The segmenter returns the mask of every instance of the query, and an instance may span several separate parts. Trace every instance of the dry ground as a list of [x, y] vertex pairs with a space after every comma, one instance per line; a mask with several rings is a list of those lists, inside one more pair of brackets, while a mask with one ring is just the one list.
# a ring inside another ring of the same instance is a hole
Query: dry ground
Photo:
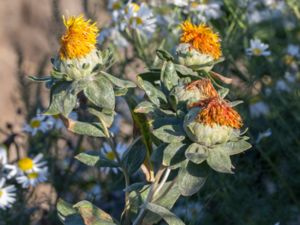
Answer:
[[[29, 104], [32, 97], [40, 98], [40, 96], [35, 96], [37, 84], [32, 84], [25, 78], [29, 75], [41, 75], [48, 74], [50, 70], [50, 58], [59, 48], [58, 44], [59, 36], [62, 32], [61, 15], [77, 15], [84, 13], [99, 22], [100, 26], [108, 20], [108, 17], [104, 10], [106, 4], [104, 0], [7, 0], [1, 0], [0, 5], [0, 47], [1, 51], [0, 58], [0, 125], [2, 129], [8, 121], [16, 126], [20, 127], [24, 121], [24, 117], [27, 113], [26, 104]], [[21, 109], [22, 115], [18, 117], [17, 110]], [[94, 15], [98, 15], [96, 19]]]

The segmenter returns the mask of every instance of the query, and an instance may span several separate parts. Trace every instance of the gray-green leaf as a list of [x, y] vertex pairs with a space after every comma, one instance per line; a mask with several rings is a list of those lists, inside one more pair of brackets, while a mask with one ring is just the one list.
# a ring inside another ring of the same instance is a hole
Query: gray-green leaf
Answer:
[[115, 105], [115, 96], [112, 84], [105, 76], [95, 76], [93, 80], [89, 82], [87, 86], [84, 90], [84, 92], [87, 98], [94, 104], [99, 107], [110, 109], [114, 109]]
[[192, 143], [188, 148], [185, 153], [186, 158], [191, 161], [197, 164], [199, 164], [206, 160], [208, 156], [208, 149], [204, 146], [196, 143]]
[[145, 208], [154, 213], [157, 214], [163, 218], [167, 223], [167, 224], [172, 225], [185, 225], [182, 221], [182, 220], [177, 217], [176, 216], [176, 215], [171, 212], [167, 209], [161, 206], [151, 203], [147, 203], [146, 205], [145, 203]]
[[153, 133], [156, 137], [162, 141], [167, 142], [165, 143], [179, 142], [183, 141], [185, 138], [185, 134], [181, 126], [179, 125], [165, 125], [153, 131]]

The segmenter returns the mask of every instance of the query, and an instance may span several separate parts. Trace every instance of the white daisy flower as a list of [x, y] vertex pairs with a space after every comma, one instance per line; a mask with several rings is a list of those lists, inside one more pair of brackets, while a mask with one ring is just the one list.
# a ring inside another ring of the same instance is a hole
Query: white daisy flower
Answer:
[[183, 7], [188, 6], [188, 1], [186, 0], [167, 0], [167, 4], [172, 4], [179, 7]]
[[11, 208], [13, 203], [16, 201], [16, 189], [14, 185], [5, 186], [5, 180], [3, 177], [0, 181], [0, 209], [4, 209]]
[[123, 11], [122, 10], [124, 6], [123, 5], [122, 1], [118, 0], [109, 0], [108, 4], [108, 8], [111, 12], [112, 10], [112, 20], [113, 22], [117, 22], [122, 16], [123, 15]]
[[6, 179], [10, 179], [16, 175], [18, 171], [16, 166], [12, 165], [8, 163], [7, 152], [6, 148], [4, 146], [0, 146], [0, 166], [2, 174]]
[[201, 22], [206, 22], [210, 20], [211, 19], [216, 19], [220, 18], [222, 14], [221, 7], [220, 3], [215, 2], [207, 3], [203, 3], [199, 1], [195, 0], [196, 1], [191, 1], [188, 7], [188, 10], [195, 13], [195, 17]]
[[37, 133], [39, 131], [43, 133], [47, 132], [51, 127], [50, 126], [48, 122], [47, 124], [46, 118], [48, 118], [44, 115], [38, 114], [38, 115], [32, 118], [29, 123], [24, 125], [23, 130], [24, 131], [29, 133], [33, 136], [35, 136]]
[[267, 115], [270, 111], [269, 107], [266, 103], [262, 101], [260, 101], [250, 104], [249, 108], [250, 114], [251, 117], [254, 118]]
[[47, 181], [48, 169], [49, 168], [45, 167], [40, 170], [36, 172], [24, 173], [16, 178], [17, 182], [24, 188], [33, 187], [37, 186], [37, 184]]
[[[113, 161], [117, 162], [117, 159], [115, 154], [112, 150], [109, 144], [107, 143], [103, 143], [103, 147], [101, 149], [101, 153], [104, 154], [105, 157], [110, 160]], [[116, 152], [118, 153], [119, 157], [122, 157], [122, 155], [125, 151], [127, 149], [127, 145], [126, 144], [118, 143], [116, 147]], [[106, 174], [109, 173], [110, 169], [113, 173], [118, 173], [118, 168], [112, 167], [113, 168], [107, 167], [101, 167], [100, 170], [104, 173]]]
[[42, 160], [43, 158], [43, 154], [39, 153], [41, 154], [39, 154], [33, 158], [27, 157], [25, 157], [19, 160], [17, 164], [19, 172], [22, 174], [27, 173], [38, 172], [43, 170], [48, 167], [46, 166], [47, 162]]
[[156, 27], [156, 19], [153, 14], [151, 9], [144, 3], [143, 3], [139, 6], [138, 4], [129, 2], [126, 6], [124, 10], [124, 20], [121, 24], [121, 29], [123, 30], [128, 27], [144, 34], [147, 36], [151, 36], [155, 31]]
[[269, 46], [268, 44], [265, 44], [258, 39], [251, 39], [250, 42], [250, 48], [246, 49], [246, 51], [247, 55], [254, 56], [269, 56], [271, 54], [270, 51], [266, 50], [270, 47]]

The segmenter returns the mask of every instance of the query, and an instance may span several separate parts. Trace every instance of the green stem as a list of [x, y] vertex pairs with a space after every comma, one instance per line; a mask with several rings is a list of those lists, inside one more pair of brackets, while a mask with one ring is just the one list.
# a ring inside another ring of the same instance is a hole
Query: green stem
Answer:
[[[146, 207], [145, 209], [144, 205], [150, 202], [157, 191], [158, 189], [161, 185], [157, 186], [160, 180], [166, 169], [164, 168], [166, 167], [161, 167], [157, 173], [155, 177], [155, 179], [151, 186], [148, 194], [146, 199], [144, 203], [141, 207], [141, 209], [138, 215], [133, 223], [133, 225], [141, 225], [146, 214]], [[161, 183], [165, 182], [166, 181], [169, 174], [168, 169], [166, 173], [167, 175], [163, 178]]]

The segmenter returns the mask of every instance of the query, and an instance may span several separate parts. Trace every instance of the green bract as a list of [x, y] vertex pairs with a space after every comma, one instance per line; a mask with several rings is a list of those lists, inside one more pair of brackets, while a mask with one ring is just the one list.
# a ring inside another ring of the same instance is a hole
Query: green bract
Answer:
[[197, 116], [201, 110], [201, 109], [197, 107], [190, 110], [187, 114], [184, 119], [184, 129], [189, 138], [194, 142], [201, 144], [205, 146], [211, 146], [217, 144], [225, 143], [232, 140], [236, 140], [239, 136], [240, 135], [240, 131], [231, 127], [225, 126], [216, 125], [212, 126], [203, 124], [195, 120]]
[[214, 60], [212, 56], [206, 54], [202, 54], [196, 50], [191, 47], [190, 44], [180, 44], [177, 48], [176, 50], [180, 64], [184, 65], [188, 67], [202, 67], [201, 69], [206, 71], [210, 71], [211, 70], [213, 66], [212, 63]]

